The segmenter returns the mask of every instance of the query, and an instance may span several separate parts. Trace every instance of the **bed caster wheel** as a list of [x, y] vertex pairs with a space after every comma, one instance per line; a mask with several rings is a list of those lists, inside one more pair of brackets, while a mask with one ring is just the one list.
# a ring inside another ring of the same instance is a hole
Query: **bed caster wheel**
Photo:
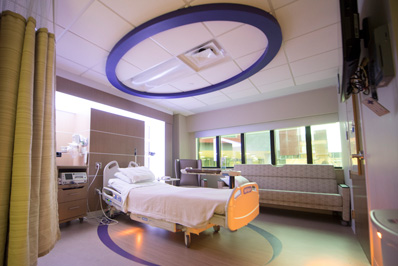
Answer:
[[216, 233], [220, 231], [220, 226], [219, 225], [215, 225], [214, 227], [213, 225], [214, 232], [216, 232]]
[[186, 232], [184, 236], [185, 240], [185, 244], [187, 248], [189, 248], [191, 243], [191, 238], [190, 234], [186, 234]]

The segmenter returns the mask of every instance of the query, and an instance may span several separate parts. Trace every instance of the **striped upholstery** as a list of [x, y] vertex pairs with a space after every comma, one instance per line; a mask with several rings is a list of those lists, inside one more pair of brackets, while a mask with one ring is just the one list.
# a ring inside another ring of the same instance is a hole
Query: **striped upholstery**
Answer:
[[267, 204], [316, 209], [336, 211], [342, 212], [342, 217], [344, 221], [350, 221], [350, 201], [349, 188], [343, 188], [337, 185], [334, 167], [331, 165], [286, 165], [282, 166], [264, 165], [252, 165], [244, 164], [235, 166], [235, 170], [241, 171], [241, 175], [245, 177], [249, 180], [258, 184], [260, 189], [260, 203]]

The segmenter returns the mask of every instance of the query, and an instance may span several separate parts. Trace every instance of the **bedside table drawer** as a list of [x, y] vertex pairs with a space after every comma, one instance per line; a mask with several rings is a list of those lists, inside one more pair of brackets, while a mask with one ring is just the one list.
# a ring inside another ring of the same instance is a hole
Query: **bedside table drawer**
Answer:
[[60, 222], [66, 219], [70, 219], [74, 217], [82, 217], [86, 215], [86, 204], [87, 204], [85, 199], [81, 200], [79, 200], [62, 203], [60, 203], [58, 207], [59, 209], [59, 220]]
[[68, 188], [58, 189], [58, 202], [60, 203], [77, 200], [81, 199], [85, 199], [87, 196], [87, 191], [85, 186], [78, 186], [80, 187]]

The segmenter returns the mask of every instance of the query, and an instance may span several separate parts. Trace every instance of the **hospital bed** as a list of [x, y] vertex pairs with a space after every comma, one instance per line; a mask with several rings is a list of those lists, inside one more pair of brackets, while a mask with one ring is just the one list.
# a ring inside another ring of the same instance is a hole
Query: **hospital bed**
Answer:
[[[256, 183], [247, 183], [239, 187], [232, 189], [221, 189], [197, 187], [197, 188], [178, 187], [163, 183], [156, 180], [147, 182], [141, 182], [132, 184], [126, 183], [118, 178], [115, 178], [115, 174], [119, 171], [119, 166], [116, 161], [112, 161], [105, 166], [103, 176], [103, 183], [102, 198], [109, 205], [111, 209], [121, 211], [129, 215], [131, 219], [140, 222], [153, 226], [165, 229], [172, 232], [184, 232], [185, 247], [189, 247], [191, 243], [191, 233], [198, 234], [212, 227], [217, 233], [221, 226], [230, 230], [235, 231], [251, 222], [259, 213], [259, 191]], [[134, 162], [130, 162], [128, 168], [134, 167], [138, 167]]]

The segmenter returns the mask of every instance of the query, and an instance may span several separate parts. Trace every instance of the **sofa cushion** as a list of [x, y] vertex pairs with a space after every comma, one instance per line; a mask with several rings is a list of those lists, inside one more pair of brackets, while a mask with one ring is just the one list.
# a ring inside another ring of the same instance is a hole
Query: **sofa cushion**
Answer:
[[240, 165], [234, 165], [234, 170], [241, 171], [241, 175], [246, 177], [251, 176], [262, 176], [285, 177], [295, 177], [316, 178], [335, 179], [335, 171], [333, 165], [292, 165], [276, 166], [268, 164], [244, 164]]
[[258, 183], [260, 189], [269, 189], [280, 190], [297, 191], [310, 192], [333, 193], [338, 193], [337, 183], [335, 179], [309, 178], [293, 178], [289, 177], [255, 176], [249, 176], [245, 176], [249, 181]]
[[313, 193], [293, 191], [269, 190], [260, 189], [260, 202], [272, 201], [283, 202], [287, 202], [308, 204], [324, 206], [331, 206], [342, 207], [342, 199], [341, 195], [337, 194], [325, 193]]

